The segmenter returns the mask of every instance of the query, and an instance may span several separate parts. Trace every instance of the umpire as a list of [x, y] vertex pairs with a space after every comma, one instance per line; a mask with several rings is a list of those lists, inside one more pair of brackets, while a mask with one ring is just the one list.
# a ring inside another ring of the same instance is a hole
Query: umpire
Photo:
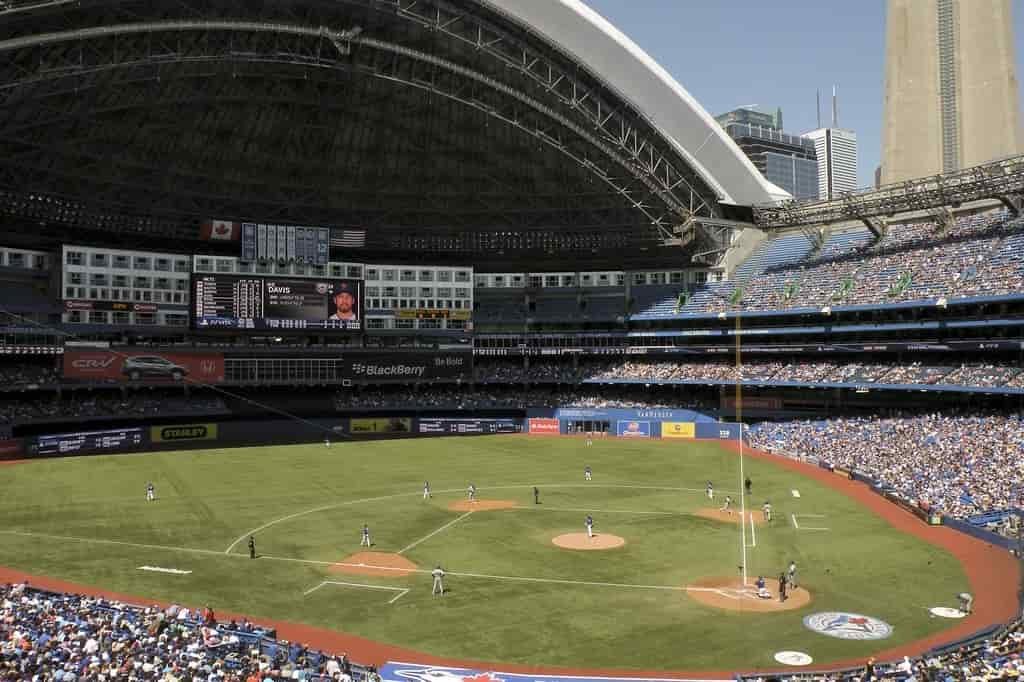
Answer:
[[256, 550], [254, 536], [250, 535], [248, 540], [248, 544], [250, 559], [256, 559]]

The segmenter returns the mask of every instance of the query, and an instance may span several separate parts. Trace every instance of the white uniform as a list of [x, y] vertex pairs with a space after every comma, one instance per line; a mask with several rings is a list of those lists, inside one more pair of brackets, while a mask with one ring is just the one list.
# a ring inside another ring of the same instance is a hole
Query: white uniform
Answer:
[[445, 576], [445, 573], [441, 567], [437, 567], [430, 573], [433, 577], [432, 595], [440, 594], [443, 595], [444, 593], [443, 577]]
[[772, 521], [772, 508], [770, 503], [765, 502], [763, 506], [763, 512], [765, 520], [769, 522]]
[[797, 567], [795, 562], [791, 561], [788, 568], [787, 575], [787, 582], [791, 588], [797, 588]]
[[727, 512], [732, 515], [731, 504], [732, 501], [730, 496], [726, 496], [723, 506], [719, 509], [721, 511]]
[[592, 479], [592, 473], [591, 468], [587, 465], [584, 472], [586, 481], [591, 481]]
[[469, 501], [474, 502], [476, 501], [476, 490], [475, 485], [471, 484], [468, 488], [468, 497]]
[[360, 546], [370, 547], [371, 545], [370, 533], [368, 527], [364, 525], [362, 532], [362, 537]]
[[710, 481], [706, 484], [706, 494], [709, 500], [713, 500], [714, 496], [713, 487]]
[[325, 438], [324, 443], [326, 445], [324, 446], [329, 448], [331, 444], [329, 438]]
[[586, 440], [586, 445], [588, 446], [592, 446], [593, 441], [592, 440], [592, 436], [588, 433]]
[[423, 499], [427, 499], [430, 498], [430, 492], [429, 483], [424, 482], [423, 493]]
[[146, 497], [147, 501], [151, 501], [155, 500], [155, 489], [153, 485], [149, 484], [146, 491]]

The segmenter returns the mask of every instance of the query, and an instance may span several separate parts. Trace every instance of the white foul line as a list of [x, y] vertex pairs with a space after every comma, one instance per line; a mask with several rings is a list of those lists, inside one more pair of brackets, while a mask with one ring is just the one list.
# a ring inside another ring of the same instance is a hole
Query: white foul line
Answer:
[[397, 554], [402, 554], [441, 532], [473, 513], [472, 510], [464, 513], [455, 519], [449, 522], [425, 536], [413, 542], [397, 552]]
[[796, 515], [791, 513], [791, 517], [793, 525], [795, 529], [799, 529], [800, 527], [796, 519]]
[[755, 525], [753, 516], [753, 512], [750, 512], [748, 516], [750, 524], [751, 531], [752, 543], [751, 547], [756, 548], [757, 544], [756, 539]]
[[[795, 528], [800, 530], [821, 531], [830, 531], [830, 528], [822, 527], [800, 526], [797, 522], [797, 514], [791, 514], [793, 522]], [[801, 516], [817, 518], [827, 518], [826, 515], [820, 514], [802, 513]]]
[[[231, 543], [223, 553], [228, 554], [241, 542], [248, 537], [279, 523], [317, 512], [368, 502], [379, 501], [409, 496], [417, 496], [422, 494], [422, 490], [415, 492], [406, 492], [353, 500], [321, 506], [293, 513], [266, 523], [244, 533]], [[683, 487], [649, 486], [645, 485], [585, 483], [554, 483], [550, 484], [542, 484], [541, 487], [558, 488], [594, 488], [598, 487], [611, 488], [636, 489], [658, 490], [692, 492], [704, 492], [704, 489]], [[487, 486], [491, 490], [503, 490], [521, 488], [529, 489], [534, 483], [525, 484], [494, 486]], [[463, 492], [465, 488], [432, 491], [436, 493], [448, 493]], [[734, 492], [726, 490], [723, 492]]]
[[335, 585], [371, 589], [390, 591], [399, 593], [386, 603], [392, 604], [409, 592], [411, 588], [400, 588], [376, 585], [359, 583], [336, 581], [324, 581], [303, 593], [304, 596], [307, 596], [325, 585]]

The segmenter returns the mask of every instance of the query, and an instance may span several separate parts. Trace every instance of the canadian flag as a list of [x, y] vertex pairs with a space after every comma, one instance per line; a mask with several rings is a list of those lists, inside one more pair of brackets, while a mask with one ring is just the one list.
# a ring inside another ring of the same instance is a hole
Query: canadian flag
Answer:
[[236, 222], [217, 220], [208, 220], [202, 222], [200, 228], [200, 239], [205, 240], [218, 240], [231, 241], [238, 240], [240, 236], [240, 224]]

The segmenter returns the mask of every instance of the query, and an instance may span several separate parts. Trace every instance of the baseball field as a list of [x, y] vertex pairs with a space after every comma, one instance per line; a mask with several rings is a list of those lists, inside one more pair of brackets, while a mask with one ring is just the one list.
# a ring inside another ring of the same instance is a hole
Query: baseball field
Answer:
[[[764, 601], [738, 585], [743, 543], [738, 514], [717, 514], [726, 494], [739, 506], [741, 481], [737, 453], [716, 442], [599, 439], [589, 448], [582, 439], [495, 436], [362, 442], [56, 459], [0, 467], [0, 567], [157, 601], [178, 603], [352, 634], [442, 659], [610, 669], [725, 670], [774, 665], [776, 652], [800, 650], [820, 665], [895, 649], [965, 622], [933, 617], [931, 607], [956, 607], [956, 594], [971, 589], [961, 561], [944, 548], [906, 531], [820, 478], [763, 457], [743, 460], [752, 485], [747, 504], [757, 510], [744, 525], [749, 578], [764, 574], [774, 596]], [[775, 595], [779, 575], [792, 560], [797, 566], [798, 600], [780, 603]], [[430, 571], [439, 565], [446, 571], [444, 596], [432, 595]], [[553, 539], [574, 532], [576, 548], [557, 546]], [[593, 516], [596, 539], [585, 538], [584, 518]], [[766, 523], [760, 511], [765, 500], [773, 506], [774, 520]], [[372, 548], [360, 547], [363, 525], [369, 526]], [[850, 615], [841, 623], [833, 616], [806, 619], [829, 611]], [[478, 503], [466, 503], [469, 484], [476, 485]], [[258, 559], [249, 559], [248, 536], [254, 536]], [[148, 482], [155, 484], [156, 501], [145, 501]], [[715, 485], [714, 501], [704, 491], [709, 479]], [[423, 500], [423, 482], [429, 481], [432, 497]], [[584, 481], [584, 466], [593, 468], [593, 481]]]

